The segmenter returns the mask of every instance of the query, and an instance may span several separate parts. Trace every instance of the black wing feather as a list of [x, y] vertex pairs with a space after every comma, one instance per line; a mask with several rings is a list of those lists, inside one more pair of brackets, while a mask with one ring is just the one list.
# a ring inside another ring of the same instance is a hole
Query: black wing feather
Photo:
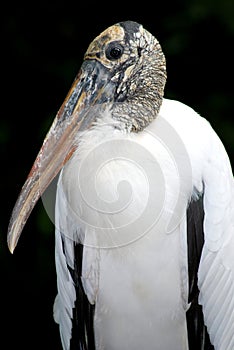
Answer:
[[94, 331], [93, 323], [94, 317], [95, 305], [90, 304], [83, 287], [81, 278], [82, 272], [83, 245], [78, 243], [74, 243], [74, 267], [73, 269], [67, 264], [68, 269], [72, 277], [75, 287], [76, 292], [76, 296], [75, 307], [73, 308], [72, 331], [72, 336], [70, 342], [70, 350], [95, 350]]
[[191, 305], [186, 315], [187, 323], [188, 336], [189, 350], [214, 350], [214, 348], [210, 341], [210, 339], [204, 321], [202, 307], [198, 302], [199, 292], [197, 283], [198, 279], [197, 275], [203, 246], [204, 244], [204, 236], [203, 225], [204, 217], [203, 194], [196, 200], [192, 200], [189, 205], [187, 211], [187, 237], [188, 259], [189, 288], [189, 293], [188, 300]]

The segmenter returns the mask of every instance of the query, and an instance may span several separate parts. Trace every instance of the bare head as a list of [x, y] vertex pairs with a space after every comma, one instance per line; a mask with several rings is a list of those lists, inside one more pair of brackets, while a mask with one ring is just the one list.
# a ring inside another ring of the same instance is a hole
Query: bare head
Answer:
[[9, 249], [13, 252], [23, 228], [36, 202], [53, 179], [71, 156], [76, 147], [76, 139], [78, 131], [88, 129], [95, 120], [95, 114], [91, 112], [94, 106], [108, 107], [114, 120], [119, 121], [128, 132], [141, 132], [157, 115], [161, 106], [166, 78], [166, 68], [165, 59], [158, 41], [146, 30], [136, 22], [127, 21], [113, 25], [100, 34], [89, 46], [84, 58], [81, 68], [46, 137], [15, 205], [10, 222], [8, 236]]
[[164, 56], [159, 43], [152, 35], [139, 24], [131, 21], [119, 23], [110, 27], [100, 34], [90, 45], [85, 55], [85, 60], [94, 60], [100, 63], [104, 70], [107, 69], [110, 82], [106, 87], [106, 93], [112, 103], [122, 103], [113, 106], [113, 117], [126, 123], [127, 130], [138, 132], [148, 125], [156, 116], [161, 105], [166, 81], [166, 64]]

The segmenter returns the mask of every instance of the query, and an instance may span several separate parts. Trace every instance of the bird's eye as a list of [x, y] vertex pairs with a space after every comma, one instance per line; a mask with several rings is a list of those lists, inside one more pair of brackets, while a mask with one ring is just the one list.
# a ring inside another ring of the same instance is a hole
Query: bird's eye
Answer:
[[120, 58], [122, 56], [123, 52], [123, 46], [120, 44], [116, 42], [113, 42], [109, 44], [106, 49], [106, 57], [110, 60], [116, 60]]

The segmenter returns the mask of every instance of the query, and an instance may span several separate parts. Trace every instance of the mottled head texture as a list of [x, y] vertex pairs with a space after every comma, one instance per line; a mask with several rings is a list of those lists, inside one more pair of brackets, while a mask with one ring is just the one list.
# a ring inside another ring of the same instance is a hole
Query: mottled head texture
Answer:
[[110, 76], [111, 81], [115, 83], [115, 89], [112, 110], [112, 115], [115, 120], [124, 122], [125, 126], [128, 131], [138, 132], [142, 130], [157, 116], [162, 102], [166, 80], [166, 65], [165, 58], [159, 43], [153, 36], [138, 23], [126, 20], [110, 27], [100, 34], [90, 45], [85, 55], [85, 59], [96, 59], [107, 69], [111, 72]]

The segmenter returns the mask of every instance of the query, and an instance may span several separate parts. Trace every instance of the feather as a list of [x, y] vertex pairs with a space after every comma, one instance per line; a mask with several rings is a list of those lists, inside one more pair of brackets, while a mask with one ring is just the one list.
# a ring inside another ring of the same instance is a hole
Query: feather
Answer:
[[[83, 244], [77, 242], [82, 236], [81, 230], [74, 225], [72, 217], [67, 211], [69, 209], [66, 198], [64, 196], [63, 188], [58, 182], [58, 186], [56, 202], [56, 262], [57, 276], [58, 294], [55, 300], [54, 307], [54, 317], [57, 323], [59, 323], [62, 343], [65, 350], [95, 350], [94, 339], [93, 319], [94, 317], [94, 306], [89, 301], [83, 287], [82, 280]], [[76, 236], [76, 239], [70, 239]], [[64, 215], [60, 215], [61, 211]]]
[[199, 291], [197, 283], [197, 276], [201, 254], [204, 242], [204, 238], [203, 223], [204, 219], [203, 198], [203, 194], [200, 194], [199, 198], [190, 202], [187, 211], [187, 238], [188, 260], [189, 289], [188, 300], [190, 306], [186, 314], [187, 322], [188, 336], [189, 350], [198, 350], [196, 349], [205, 350], [210, 350], [214, 349], [210, 342], [209, 336], [204, 321], [203, 313], [201, 305], [198, 304]]
[[203, 169], [204, 189], [204, 209], [205, 213], [204, 224], [204, 230], [205, 240], [200, 263], [198, 277], [198, 285], [200, 290], [199, 301], [203, 308], [205, 322], [207, 326], [211, 341], [216, 350], [230, 350], [234, 348], [234, 315], [233, 311], [234, 303], [234, 263], [233, 259], [234, 243], [234, 227], [233, 223], [234, 215], [233, 207], [234, 193], [234, 188], [233, 177], [229, 161], [225, 150], [221, 142], [213, 130], [210, 128], [208, 135], [207, 159]]

